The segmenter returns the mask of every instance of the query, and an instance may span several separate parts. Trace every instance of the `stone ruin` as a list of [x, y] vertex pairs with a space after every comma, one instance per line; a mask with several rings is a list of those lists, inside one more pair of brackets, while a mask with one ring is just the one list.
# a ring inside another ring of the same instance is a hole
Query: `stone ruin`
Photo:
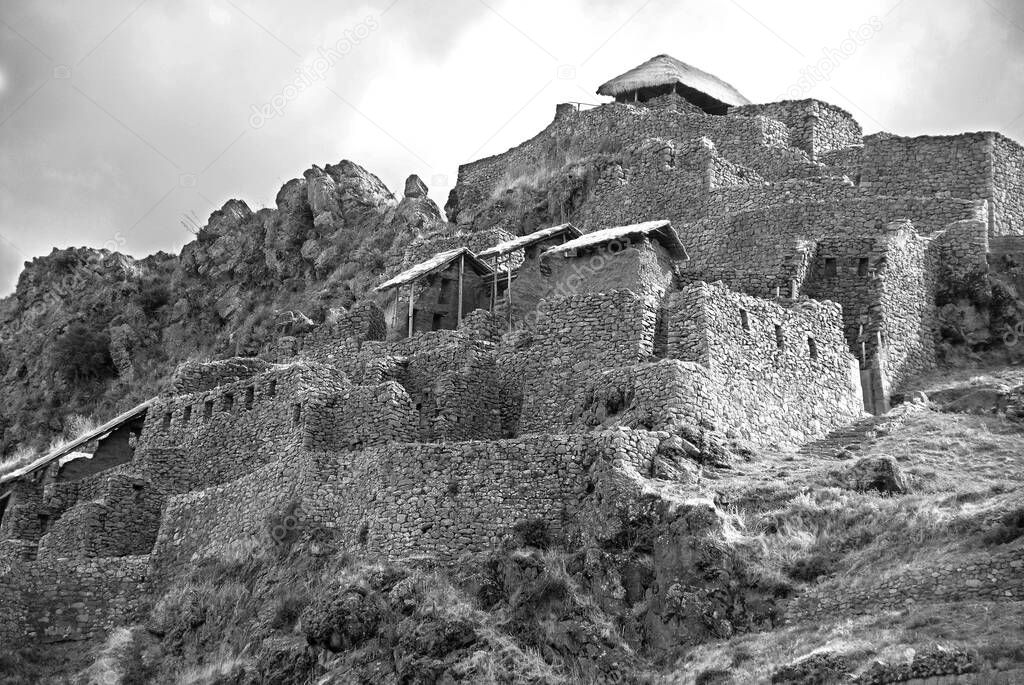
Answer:
[[[541, 518], [566, 539], [586, 540], [603, 522], [594, 503], [640, 498], [639, 476], [682, 483], [694, 477], [680, 456], [700, 457], [694, 436], [757, 447], [800, 446], [870, 413], [882, 413], [908, 379], [936, 365], [938, 312], [946, 293], [971, 288], [987, 273], [991, 240], [1003, 255], [1024, 252], [1024, 149], [996, 132], [910, 138], [864, 135], [850, 113], [817, 99], [730, 106], [678, 70], [679, 84], [628, 80], [635, 95], [587, 110], [560, 104], [549, 128], [505, 153], [463, 165], [447, 207], [450, 225], [417, 241], [381, 280], [378, 299], [361, 301], [319, 326], [293, 313], [271, 355], [190, 364], [180, 369], [167, 391], [76, 442], [0, 479], [0, 640], [80, 640], [137, 617], [171, 571], [192, 559], [266, 539], [268, 516], [298, 502], [302, 524], [329, 529], [352, 550], [393, 559], [426, 554], [442, 562], [498, 544], [517, 523]], [[566, 220], [524, 232], [501, 204], [501, 186], [518, 169], [545, 165], [553, 142], [574, 158], [591, 160], [586, 197]], [[98, 444], [91, 456], [72, 451], [89, 440]], [[417, 177], [406, 192], [427, 192]]]

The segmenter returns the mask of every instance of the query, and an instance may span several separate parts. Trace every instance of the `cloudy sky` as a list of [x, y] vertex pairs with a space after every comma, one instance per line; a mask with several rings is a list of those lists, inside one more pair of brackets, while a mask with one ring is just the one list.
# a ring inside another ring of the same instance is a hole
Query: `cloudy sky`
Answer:
[[310, 166], [352, 159], [375, 173], [398, 193], [407, 174], [419, 173], [442, 206], [462, 162], [503, 151], [538, 132], [549, 122], [559, 101], [601, 102], [593, 92], [601, 82], [659, 53], [667, 53], [722, 77], [755, 102], [813, 96], [848, 108], [868, 132], [886, 130], [908, 135], [996, 129], [1024, 141], [1024, 4], [1014, 0], [867, 0], [858, 2], [722, 0], [444, 0], [294, 0], [0, 0], [0, 294], [10, 292], [23, 262], [56, 246], [108, 247], [140, 257], [157, 250], [176, 251], [193, 237], [189, 231], [230, 198], [241, 198], [254, 208], [272, 205], [278, 187]]

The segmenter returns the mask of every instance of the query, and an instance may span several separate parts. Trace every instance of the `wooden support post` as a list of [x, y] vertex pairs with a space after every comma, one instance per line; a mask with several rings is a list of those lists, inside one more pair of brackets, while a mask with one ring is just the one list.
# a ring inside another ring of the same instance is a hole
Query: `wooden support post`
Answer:
[[414, 293], [414, 284], [410, 282], [409, 291], [408, 316], [408, 337], [413, 337], [414, 321], [414, 311], [413, 307]]
[[791, 279], [791, 290], [790, 299], [796, 299], [797, 295], [797, 279]]
[[508, 322], [509, 330], [511, 333], [512, 327], [512, 305], [511, 282], [511, 253], [508, 254], [506, 262], [507, 276], [506, 297], [508, 313]]
[[495, 254], [492, 278], [492, 290], [491, 305], [490, 309], [492, 314], [495, 312], [497, 295], [498, 264], [498, 255]]
[[465, 255], [464, 253], [460, 255], [459, 268], [458, 297], [457, 325], [461, 325], [462, 320], [463, 302], [463, 292], [464, 270], [464, 265]]
[[397, 331], [399, 316], [400, 303], [401, 287], [399, 286], [395, 288], [396, 295], [395, 299], [393, 316], [392, 321], [392, 331]]

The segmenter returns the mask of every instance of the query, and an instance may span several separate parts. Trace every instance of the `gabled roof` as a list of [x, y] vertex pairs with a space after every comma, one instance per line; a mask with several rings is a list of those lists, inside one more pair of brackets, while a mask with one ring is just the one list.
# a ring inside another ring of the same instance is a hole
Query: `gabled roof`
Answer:
[[69, 442], [28, 464], [0, 477], [0, 484], [15, 480], [46, 466], [72, 452], [77, 448], [93, 440], [102, 438], [122, 425], [145, 414], [149, 407], [155, 402], [157, 398], [151, 398], [94, 429]]
[[750, 104], [749, 100], [737, 91], [734, 87], [715, 76], [667, 55], [658, 55], [638, 66], [602, 84], [596, 92], [601, 95], [616, 96], [644, 88], [669, 85], [677, 83], [701, 92], [726, 105], [733, 106]]
[[482, 261], [466, 247], [461, 247], [436, 254], [432, 257], [400, 273], [376, 287], [375, 291], [382, 291], [398, 287], [419, 279], [428, 274], [445, 269], [453, 262], [461, 256], [465, 257], [466, 265], [480, 275], [485, 276], [492, 273], [492, 269]]
[[478, 257], [482, 259], [501, 256], [522, 249], [539, 242], [562, 235], [568, 235], [570, 239], [580, 237], [583, 233], [569, 222], [538, 230], [530, 234], [502, 242], [477, 253]]
[[679, 259], [689, 259], [687, 252], [678, 237], [669, 220], [658, 220], [624, 226], [604, 229], [585, 234], [580, 237], [566, 243], [549, 248], [542, 254], [542, 258], [597, 246], [618, 241], [626, 241], [638, 236], [645, 236], [658, 241], [675, 257]]

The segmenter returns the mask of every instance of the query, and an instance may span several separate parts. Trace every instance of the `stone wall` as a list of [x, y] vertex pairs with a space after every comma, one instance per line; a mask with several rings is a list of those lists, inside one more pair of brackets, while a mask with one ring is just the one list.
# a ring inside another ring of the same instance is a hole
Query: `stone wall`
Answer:
[[21, 639], [36, 642], [55, 642], [86, 639], [97, 636], [114, 627], [135, 622], [142, 617], [147, 595], [146, 589], [149, 561], [146, 555], [111, 559], [94, 559], [84, 562], [54, 560], [19, 563], [8, 573], [0, 575], [0, 611], [5, 617], [0, 623], [0, 641], [9, 645]]
[[938, 196], [989, 200], [988, 222], [990, 236], [1024, 234], [1024, 202], [1021, 198], [1024, 187], [1024, 148], [1012, 140], [994, 132], [979, 132], [947, 136], [920, 136], [911, 138], [881, 134], [865, 137], [861, 175], [861, 186], [877, 194], [894, 195]]
[[282, 533], [275, 539], [273, 515], [285, 512], [289, 504], [311, 499], [308, 505], [311, 509], [321, 487], [329, 491], [335, 485], [328, 477], [329, 469], [321, 469], [312, 453], [300, 451], [255, 469], [250, 473], [227, 483], [171, 497], [165, 508], [159, 531], [151, 554], [154, 584], [159, 586], [162, 580], [192, 559], [204, 555], [228, 555], [233, 549], [245, 552], [256, 546], [264, 548], [272, 547], [283, 539]]
[[[154, 568], [171, 569], [201, 555], [223, 553], [234, 545], [274, 545], [277, 524], [290, 528], [330, 527], [347, 547], [392, 559], [422, 554], [448, 559], [496, 544], [517, 523], [542, 517], [555, 532], [569, 533], [582, 525], [576, 518], [580, 501], [595, 490], [595, 463], [607, 469], [616, 461], [626, 461], [647, 473], [660, 438], [645, 432], [618, 429], [591, 434], [526, 436], [509, 440], [460, 442], [441, 444], [393, 443], [346, 454], [306, 453], [269, 465], [231, 483], [175, 497], [169, 503], [152, 556]], [[281, 525], [277, 516], [290, 510], [293, 522]]]
[[733, 116], [764, 116], [784, 123], [790, 131], [790, 145], [806, 152], [815, 160], [822, 154], [862, 144], [862, 129], [849, 112], [829, 103], [812, 99], [804, 99], [730, 107], [729, 114]]
[[166, 496], [146, 480], [122, 470], [114, 473], [108, 472], [70, 483], [53, 483], [44, 489], [43, 509], [49, 520], [47, 530], [38, 542], [38, 559], [84, 559], [102, 557], [116, 557], [147, 554], [153, 544]]
[[750, 442], [799, 444], [823, 435], [861, 415], [861, 394], [856, 362], [849, 353], [840, 328], [841, 308], [833, 302], [802, 301], [775, 303], [728, 290], [723, 284], [696, 283], [671, 296], [664, 306], [667, 332], [667, 357], [696, 362], [709, 371], [708, 386], [702, 394], [709, 398], [710, 409], [704, 416], [724, 431], [732, 431]]
[[683, 147], [694, 139], [707, 138], [732, 162], [752, 169], [766, 179], [773, 180], [819, 174], [820, 167], [811, 162], [805, 152], [789, 147], [790, 134], [785, 124], [766, 117], [716, 116], [673, 108], [611, 103], [580, 112], [571, 106], [559, 105], [553, 122], [533, 138], [504, 153], [461, 165], [457, 184], [451, 193], [445, 208], [451, 220], [463, 224], [471, 223], [477, 211], [501, 188], [513, 185], [517, 177], [543, 169], [562, 166], [567, 160], [578, 160], [609, 150], [621, 149], [626, 142], [656, 138], [673, 141]]
[[[912, 375], [932, 368], [936, 362], [935, 343], [935, 273], [937, 266], [929, 240], [918, 235], [908, 222], [893, 222], [880, 231], [864, 235], [836, 235], [818, 242], [804, 290], [811, 297], [835, 299], [842, 305], [843, 329], [849, 347], [864, 368], [873, 367], [875, 357], [881, 355], [879, 368], [889, 389], [894, 390]], [[982, 252], [950, 262], [943, 268], [967, 272], [970, 262], [984, 256]], [[943, 239], [951, 255], [966, 243], [962, 232]], [[966, 225], [977, 226], [982, 222], [974, 220]], [[935, 234], [941, 240], [944, 232]]]
[[628, 290], [580, 294], [543, 300], [529, 330], [529, 343], [509, 352], [519, 358], [505, 365], [521, 382], [522, 405], [518, 428], [520, 434], [558, 430], [569, 424], [578, 380], [606, 368], [635, 365], [653, 355], [658, 303], [654, 299], [641, 297]]
[[989, 271], [988, 257], [990, 242], [986, 222], [979, 220], [967, 220], [951, 223], [933, 237], [929, 244], [930, 261], [934, 266], [936, 293], [936, 305], [940, 306], [969, 295], [975, 296], [982, 300], [990, 287], [986, 278]]
[[[724, 218], [700, 222], [681, 237], [691, 256], [691, 261], [680, 265], [681, 274], [693, 280], [722, 280], [732, 288], [762, 297], [773, 296], [777, 287], [783, 293], [791, 292], [793, 280], [797, 280], [798, 292], [803, 283], [798, 276], [806, 254], [814, 251], [814, 243], [823, 240], [840, 240], [847, 236], [861, 236], [884, 233], [886, 224], [897, 219], [910, 219], [919, 233], [926, 234], [940, 230], [951, 222], [983, 218], [983, 203], [941, 198], [880, 198], [862, 197], [848, 200], [778, 205], [731, 214]], [[816, 292], [816, 297], [838, 297], [838, 293]]]
[[988, 555], [972, 555], [968, 558], [952, 558], [937, 565], [911, 567], [900, 573], [882, 578], [867, 578], [839, 587], [831, 583], [820, 588], [813, 588], [790, 604], [786, 612], [786, 623], [812, 622], [822, 617], [851, 616], [868, 614], [883, 608], [892, 609], [928, 601], [1022, 601], [1024, 597], [1024, 548], [1019, 548]]
[[575, 255], [560, 253], [543, 257], [539, 272], [540, 282], [523, 288], [542, 292], [542, 297], [565, 297], [582, 292], [609, 292], [617, 290], [629, 290], [641, 296], [662, 296], [672, 286], [674, 278], [673, 259], [665, 249], [655, 241], [645, 239], [632, 243], [615, 241], [597, 248], [579, 252]]
[[136, 455], [137, 466], [158, 486], [170, 492], [181, 492], [232, 480], [275, 458], [293, 451], [301, 445], [303, 437], [303, 411], [312, 402], [317, 403], [341, 394], [350, 384], [339, 370], [312, 362], [301, 361], [281, 366], [248, 379], [227, 384], [206, 392], [161, 398], [150, 408]]
[[993, 211], [991, 231], [991, 235], [1024, 235], [1024, 148], [1016, 142], [995, 132], [992, 136], [993, 153], [992, 164], [992, 179], [993, 183], [992, 196]]
[[356, 353], [365, 340], [384, 340], [386, 333], [386, 326], [384, 312], [372, 302], [362, 300], [346, 310], [332, 310], [332, 315], [328, 320], [297, 339], [296, 353], [301, 351], [303, 359], [332, 365], [340, 356]]
[[[387, 375], [399, 383], [408, 394], [415, 414], [416, 439], [421, 441], [483, 439], [501, 437], [501, 415], [496, 376], [494, 343], [469, 337], [468, 333], [471, 328], [479, 332], [482, 319], [491, 317], [482, 314], [466, 321], [470, 328], [458, 331], [439, 331], [417, 335], [410, 339], [386, 343], [367, 343], [361, 352], [360, 359], [363, 369], [367, 369], [378, 360], [394, 360], [388, 367]], [[487, 325], [482, 332], [489, 336], [497, 335], [496, 329]]]
[[884, 373], [892, 390], [900, 390], [906, 381], [935, 367], [936, 361], [936, 338], [937, 332], [935, 300], [934, 270], [928, 262], [926, 240], [916, 235], [910, 226], [905, 224], [888, 236], [884, 266], [881, 272], [881, 315], [883, 335], [881, 339], [884, 349]]
[[221, 385], [249, 378], [268, 369], [271, 364], [259, 358], [237, 357], [231, 359], [202, 362], [185, 362], [177, 368], [171, 382], [171, 394], [191, 394], [213, 389]]

